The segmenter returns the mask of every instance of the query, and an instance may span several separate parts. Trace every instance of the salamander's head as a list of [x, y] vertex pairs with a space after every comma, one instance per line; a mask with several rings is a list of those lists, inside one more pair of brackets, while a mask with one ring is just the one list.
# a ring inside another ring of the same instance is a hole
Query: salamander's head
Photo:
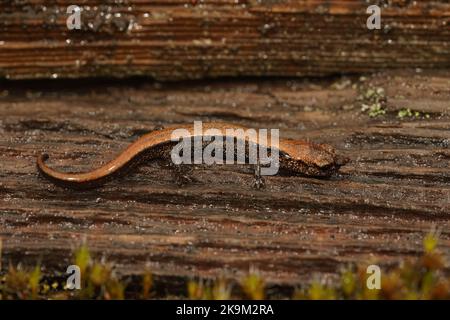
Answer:
[[284, 156], [286, 160], [286, 168], [291, 171], [304, 175], [310, 176], [323, 177], [330, 176], [338, 170], [342, 166], [349, 162], [348, 158], [337, 155], [335, 150], [332, 146], [325, 144], [316, 144], [303, 141], [293, 140], [287, 140], [285, 143], [285, 150], [282, 150]]

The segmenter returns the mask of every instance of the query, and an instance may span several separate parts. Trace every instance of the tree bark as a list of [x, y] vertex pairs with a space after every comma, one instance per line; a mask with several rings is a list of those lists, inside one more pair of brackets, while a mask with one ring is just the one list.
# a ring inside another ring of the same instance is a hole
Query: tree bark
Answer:
[[316, 0], [311, 1], [269, 0], [265, 1], [249, 0], [184, 1], [178, 0], [157, 1], [131, 0], [122, 2], [85, 0], [79, 1], [82, 8], [82, 30], [67, 30], [67, 6], [74, 4], [72, 0], [45, 1], [41, 0], [16, 1], [0, 3], [0, 76], [13, 79], [34, 78], [69, 78], [109, 76], [117, 77], [148, 76], [157, 79], [185, 79], [230, 76], [316, 76], [344, 73], [372, 72], [388, 68], [448, 68], [450, 64], [450, 4], [446, 1], [413, 1], [399, 0], [379, 3], [382, 8], [382, 30], [367, 30], [367, 1]]

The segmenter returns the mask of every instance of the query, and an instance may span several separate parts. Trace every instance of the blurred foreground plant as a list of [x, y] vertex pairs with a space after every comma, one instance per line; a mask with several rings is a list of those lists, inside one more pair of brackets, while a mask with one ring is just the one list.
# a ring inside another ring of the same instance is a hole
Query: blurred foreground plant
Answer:
[[314, 281], [311, 285], [305, 288], [297, 290], [294, 295], [294, 299], [393, 299], [397, 300], [414, 299], [450, 299], [450, 279], [446, 277], [445, 273], [446, 263], [444, 255], [437, 249], [439, 234], [437, 231], [432, 231], [423, 239], [423, 254], [419, 259], [413, 260], [405, 260], [398, 266], [381, 275], [381, 289], [369, 289], [366, 284], [369, 276], [366, 271], [365, 267], [360, 265], [354, 270], [350, 267], [343, 270], [340, 275], [340, 281], [336, 284], [324, 284], [318, 281]]
[[189, 299], [202, 300], [226, 300], [231, 299], [231, 286], [224, 278], [219, 278], [213, 282], [204, 280], [194, 281], [192, 280], [188, 282], [187, 287], [187, 291]]
[[111, 265], [103, 261], [99, 262], [92, 259], [88, 248], [86, 244], [83, 244], [75, 253], [75, 264], [80, 268], [81, 274], [81, 290], [73, 290], [74, 297], [85, 299], [124, 299], [124, 295], [125, 285], [119, 281], [114, 272]]

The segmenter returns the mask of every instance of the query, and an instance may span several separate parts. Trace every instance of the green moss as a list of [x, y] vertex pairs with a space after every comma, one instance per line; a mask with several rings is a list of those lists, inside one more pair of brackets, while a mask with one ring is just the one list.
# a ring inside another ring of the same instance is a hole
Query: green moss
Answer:
[[117, 278], [111, 265], [106, 262], [99, 262], [92, 259], [90, 252], [86, 244], [83, 244], [75, 253], [74, 263], [79, 266], [81, 273], [81, 278], [82, 282], [81, 286], [81, 290], [73, 290], [74, 298], [91, 299], [124, 299], [125, 285]]
[[206, 281], [201, 279], [197, 281], [189, 281], [187, 285], [187, 291], [189, 299], [200, 300], [226, 300], [231, 299], [231, 286], [229, 282], [223, 278], [220, 277], [214, 281]]
[[141, 298], [144, 299], [149, 299], [151, 296], [151, 290], [153, 286], [153, 277], [152, 273], [148, 270], [146, 270], [143, 275], [142, 278], [142, 291]]
[[334, 288], [323, 284], [319, 281], [314, 281], [310, 286], [307, 291], [306, 295], [302, 297], [302, 295], [297, 296], [298, 299], [319, 300], [333, 300], [337, 298], [337, 294]]
[[265, 282], [258, 271], [255, 269], [251, 269], [248, 275], [244, 277], [241, 281], [241, 286], [244, 293], [248, 299], [257, 300], [264, 299], [265, 295]]
[[203, 280], [198, 280], [200, 281], [189, 281], [187, 285], [187, 289], [188, 297], [189, 299], [198, 300], [205, 300], [212, 299], [210, 286], [206, 284]]
[[8, 271], [5, 276], [2, 277], [0, 284], [0, 295], [1, 299], [37, 299], [40, 289], [41, 273], [40, 266], [36, 266], [34, 269], [30, 270], [25, 269], [21, 265], [15, 266], [10, 265]]
[[89, 264], [91, 260], [90, 253], [88, 248], [86, 244], [83, 244], [82, 246], [75, 251], [75, 256], [74, 263], [80, 268], [81, 274], [85, 273]]
[[380, 87], [369, 87], [361, 92], [360, 97], [359, 95], [359, 100], [362, 101], [361, 106], [361, 112], [366, 113], [371, 117], [378, 117], [386, 114], [386, 99], [385, 90]]
[[426, 113], [421, 112], [412, 110], [409, 108], [406, 108], [399, 110], [397, 114], [397, 118], [401, 119], [408, 118], [422, 118], [429, 119], [430, 117], [430, 115]]
[[368, 110], [368, 113], [370, 117], [376, 117], [381, 116], [386, 114], [386, 110], [380, 105], [382, 104], [376, 103], [369, 106], [367, 106]]

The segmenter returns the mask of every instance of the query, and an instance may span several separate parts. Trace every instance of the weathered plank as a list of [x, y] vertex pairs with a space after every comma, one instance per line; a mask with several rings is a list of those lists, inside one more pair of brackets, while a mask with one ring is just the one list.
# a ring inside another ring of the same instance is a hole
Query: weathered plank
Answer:
[[[435, 225], [442, 229], [441, 248], [450, 254], [450, 103], [450, 73], [433, 71], [419, 74], [410, 72], [378, 74], [363, 81], [352, 79], [316, 80], [244, 80], [162, 84], [143, 81], [130, 83], [81, 81], [4, 83], [0, 92], [0, 236], [3, 240], [3, 266], [9, 262], [31, 264], [41, 261], [49, 274], [66, 269], [72, 249], [85, 237], [94, 252], [110, 259], [121, 274], [138, 274], [147, 266], [163, 281], [185, 280], [195, 276], [211, 277], [221, 275], [238, 280], [252, 265], [258, 268], [269, 283], [289, 288], [311, 279], [313, 274], [334, 276], [342, 265], [378, 261], [384, 265], [420, 254], [423, 235]], [[63, 170], [87, 170], [108, 160], [141, 134], [161, 125], [194, 121], [224, 120], [258, 128], [280, 128], [282, 136], [330, 143], [352, 160], [338, 175], [326, 181], [285, 175], [266, 178], [265, 190], [252, 189], [252, 169], [245, 166], [197, 166], [190, 175], [196, 180], [179, 188], [167, 163], [156, 161], [146, 164], [133, 174], [95, 190], [73, 191], [62, 189], [39, 177], [35, 165], [36, 155], [44, 150], [51, 155], [50, 165]], [[386, 115], [373, 118], [362, 112], [358, 96], [370, 87], [386, 89]], [[395, 116], [400, 108], [412, 107], [430, 116], [400, 119]]]
[[382, 30], [368, 30], [366, 26], [368, 2], [363, 0], [343, 1], [242, 0], [188, 1], [177, 0], [157, 1], [130, 0], [126, 1], [104, 1], [90, 0], [78, 1], [82, 9], [82, 30], [68, 30], [66, 24], [68, 6], [74, 4], [72, 0], [45, 1], [41, 0], [3, 1], [0, 5], [0, 76], [8, 78], [40, 78], [102, 76], [120, 76], [145, 75], [160, 79], [183, 79], [228, 76], [314, 76], [338, 73], [371, 72], [386, 68], [437, 68], [450, 67], [450, 4], [446, 1], [379, 1], [382, 11]]

